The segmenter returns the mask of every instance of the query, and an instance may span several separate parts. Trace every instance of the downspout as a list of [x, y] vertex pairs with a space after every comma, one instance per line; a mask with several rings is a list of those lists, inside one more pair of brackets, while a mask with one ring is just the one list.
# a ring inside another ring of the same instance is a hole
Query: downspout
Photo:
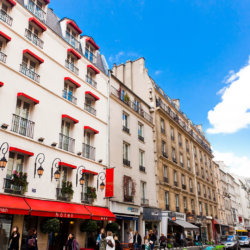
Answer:
[[[107, 124], [108, 122], [107, 131], [107, 168], [111, 168], [110, 163], [110, 100], [111, 84], [111, 76], [112, 72], [110, 69], [108, 72], [108, 97], [107, 114]], [[110, 210], [111, 209], [111, 205], [110, 198], [108, 198], [107, 201], [107, 206]]]

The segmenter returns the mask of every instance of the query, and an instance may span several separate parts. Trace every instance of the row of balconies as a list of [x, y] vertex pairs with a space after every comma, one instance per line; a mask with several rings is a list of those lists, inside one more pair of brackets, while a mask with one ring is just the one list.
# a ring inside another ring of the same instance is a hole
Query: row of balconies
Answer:
[[[130, 130], [127, 126], [123, 126], [123, 131], [129, 134], [130, 134]], [[143, 136], [138, 134], [138, 139], [142, 142], [144, 142], [144, 137]]]
[[[130, 167], [130, 161], [126, 159], [123, 159], [123, 165], [129, 167]], [[139, 171], [144, 172], [146, 172], [146, 170], [145, 166], [140, 165], [139, 167]]]

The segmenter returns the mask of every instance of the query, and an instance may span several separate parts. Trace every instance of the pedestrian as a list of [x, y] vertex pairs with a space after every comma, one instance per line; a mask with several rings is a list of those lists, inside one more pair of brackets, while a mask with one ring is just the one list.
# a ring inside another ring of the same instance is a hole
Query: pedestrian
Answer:
[[164, 248], [162, 249], [166, 250], [165, 249], [167, 245], [167, 240], [166, 236], [162, 233], [160, 239], [159, 238], [160, 245], [160, 249]]
[[101, 232], [98, 237], [100, 239], [97, 239], [99, 247], [99, 250], [106, 250], [106, 244], [107, 246], [106, 239], [105, 230], [103, 229], [101, 229]]
[[148, 239], [146, 239], [145, 242], [145, 250], [150, 250], [150, 245]]
[[15, 226], [12, 231], [9, 241], [9, 248], [7, 249], [12, 250], [19, 250], [19, 243], [20, 235], [19, 230], [17, 226]]
[[128, 242], [129, 244], [129, 249], [132, 249], [133, 247], [133, 235], [134, 237], [132, 229], [130, 227], [129, 232]]
[[139, 233], [136, 231], [133, 237], [133, 245], [135, 246], [135, 250], [141, 250], [142, 239]]
[[115, 250], [122, 250], [122, 248], [120, 242], [118, 238], [118, 236], [114, 236], [115, 246]]
[[115, 250], [115, 242], [113, 237], [113, 233], [110, 231], [108, 231], [107, 234], [106, 241], [107, 245], [106, 246], [106, 250]]
[[153, 230], [150, 230], [149, 233], [148, 237], [150, 248], [152, 250], [154, 249], [154, 246], [156, 241], [156, 237], [154, 233], [153, 234]]
[[28, 233], [28, 236], [26, 240], [26, 250], [38, 250], [37, 241], [37, 233], [35, 229], [30, 229]]
[[70, 233], [67, 240], [65, 247], [65, 250], [78, 250], [80, 249], [79, 244], [76, 239], [72, 233]]
[[103, 227], [100, 231], [100, 233], [99, 233], [96, 241], [96, 245], [99, 246], [100, 249], [101, 236], [104, 234], [105, 234], [105, 230]]

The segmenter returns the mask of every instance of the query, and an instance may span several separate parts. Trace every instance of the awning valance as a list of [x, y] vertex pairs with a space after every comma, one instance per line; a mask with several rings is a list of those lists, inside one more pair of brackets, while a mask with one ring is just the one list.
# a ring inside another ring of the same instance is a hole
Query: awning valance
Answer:
[[71, 48], [67, 50], [67, 53], [71, 53], [73, 55], [78, 59], [81, 59], [81, 55], [74, 50], [74, 49]]
[[4, 32], [0, 31], [0, 36], [4, 38], [6, 42], [7, 42], [11, 41], [11, 37], [5, 34]]
[[188, 221], [180, 220], [175, 220], [177, 221], [173, 221], [174, 223], [184, 228], [184, 229], [191, 230], [198, 230], [200, 229], [196, 226], [192, 224], [187, 222]]
[[68, 115], [64, 114], [63, 113], [62, 118], [63, 120], [67, 120], [72, 122], [72, 120], [75, 124], [79, 122], [80, 121]]
[[36, 99], [31, 97], [31, 96], [28, 95], [24, 93], [20, 92], [16, 94], [18, 95], [16, 96], [20, 99], [23, 99], [27, 101], [28, 102], [34, 103], [35, 104], [39, 104], [39, 100]]
[[23, 54], [27, 54], [34, 58], [36, 60], [41, 64], [42, 63], [44, 63], [44, 60], [38, 56], [34, 53], [29, 50], [30, 49], [25, 49], [24, 51], [23, 49]]
[[92, 47], [93, 45], [95, 49], [98, 50], [100, 49], [98, 45], [96, 44], [92, 38], [87, 38], [86, 41], [92, 44]]
[[100, 72], [97, 68], [90, 64], [86, 66], [88, 67], [86, 68], [90, 69], [96, 73], [94, 74], [99, 74]]
[[95, 99], [96, 101], [100, 99], [99, 97], [94, 94], [90, 91], [86, 91], [85, 94], [86, 95], [88, 95]]
[[82, 32], [82, 30], [78, 27], [74, 21], [70, 20], [66, 22], [68, 23], [66, 24], [71, 25], [80, 35]]
[[9, 2], [12, 6], [12, 7], [16, 5], [16, 2], [13, 0], [7, 0], [7, 2]]
[[9, 152], [14, 152], [25, 155], [30, 156], [34, 156], [34, 153], [29, 151], [24, 150], [16, 147], [10, 147], [9, 150]]
[[55, 217], [62, 218], [74, 218], [87, 219], [91, 219], [91, 215], [90, 213], [83, 205], [79, 204], [67, 203], [54, 201], [50, 201], [34, 199], [29, 199], [25, 198], [26, 203], [27, 202], [31, 209], [31, 216]]
[[65, 162], [59, 162], [59, 164], [57, 165], [64, 167], [68, 167], [74, 169], [78, 168], [77, 167], [77, 166], [70, 164], [69, 164]]
[[85, 174], [98, 175], [98, 173], [93, 171], [83, 169], [82, 171], [83, 175], [85, 172]]
[[29, 18], [29, 22], [32, 22], [37, 26], [43, 31], [46, 31], [47, 29], [44, 25], [35, 18], [34, 17], [30, 17], [32, 18]]
[[71, 78], [70, 77], [66, 77], [65, 76], [64, 81], [68, 81], [75, 85], [77, 88], [82, 86], [77, 82]]
[[89, 126], [84, 126], [84, 130], [86, 130], [95, 134], [98, 134], [99, 132], [100, 131], [96, 130]]
[[90, 212], [92, 219], [93, 220], [111, 221], [115, 221], [116, 220], [116, 216], [107, 208], [102, 207], [90, 206], [85, 206], [88, 211]]
[[0, 194], [0, 214], [14, 214], [29, 215], [29, 211], [30, 209], [29, 207], [26, 203], [23, 198], [7, 195]]

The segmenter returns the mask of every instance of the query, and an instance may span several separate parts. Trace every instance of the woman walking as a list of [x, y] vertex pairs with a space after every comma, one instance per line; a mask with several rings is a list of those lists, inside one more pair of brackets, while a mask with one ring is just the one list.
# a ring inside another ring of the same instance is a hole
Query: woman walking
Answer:
[[19, 250], [19, 244], [20, 234], [17, 226], [15, 226], [12, 231], [9, 241], [9, 248], [7, 249], [12, 250]]
[[115, 242], [113, 237], [113, 233], [109, 231], [107, 233], [106, 241], [107, 245], [106, 246], [106, 250], [115, 250]]
[[75, 250], [79, 249], [79, 245], [73, 234], [69, 234], [65, 247], [65, 250]]
[[30, 229], [28, 233], [28, 236], [26, 240], [26, 250], [38, 250], [37, 241], [37, 234], [36, 229]]

